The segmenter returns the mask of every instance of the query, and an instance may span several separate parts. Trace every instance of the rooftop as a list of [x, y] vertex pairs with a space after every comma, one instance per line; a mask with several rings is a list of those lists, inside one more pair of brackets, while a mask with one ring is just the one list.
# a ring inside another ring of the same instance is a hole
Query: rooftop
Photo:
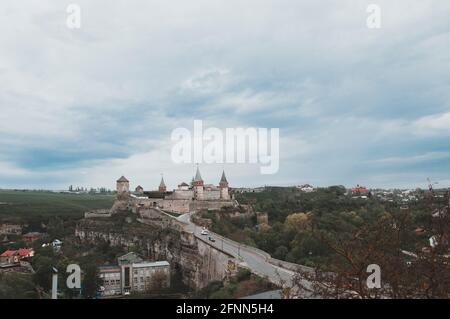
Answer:
[[99, 272], [105, 273], [116, 272], [120, 272], [121, 270], [119, 266], [110, 265], [106, 265], [104, 266], [100, 266], [99, 268]]
[[197, 167], [196, 174], [194, 180], [196, 182], [198, 182], [203, 181], [199, 170], [199, 167]]
[[227, 178], [226, 180], [225, 172], [223, 171], [220, 182], [223, 183], [228, 183]]
[[170, 266], [170, 264], [166, 261], [159, 261], [155, 262], [145, 262], [133, 263], [132, 266], [134, 268], [140, 268], [155, 267]]
[[162, 176], [161, 181], [159, 187], [164, 188], [166, 187], [163, 177]]
[[123, 176], [122, 176], [116, 181], [119, 182], [130, 182]]
[[41, 236], [44, 234], [37, 232], [30, 232], [28, 233], [23, 235], [23, 237], [28, 237], [37, 236]]
[[137, 254], [133, 252], [130, 252], [122, 256], [118, 257], [118, 261], [119, 265], [129, 263], [127, 264], [134, 263], [138, 263], [143, 261], [143, 259]]

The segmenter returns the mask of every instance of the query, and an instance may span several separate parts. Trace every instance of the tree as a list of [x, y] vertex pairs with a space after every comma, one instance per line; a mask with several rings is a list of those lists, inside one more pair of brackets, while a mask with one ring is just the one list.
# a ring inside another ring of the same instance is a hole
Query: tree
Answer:
[[[402, 211], [396, 214], [384, 214], [374, 223], [366, 223], [354, 231], [351, 236], [346, 237], [315, 230], [314, 236], [332, 251], [334, 256], [326, 269], [303, 270], [299, 272], [294, 281], [294, 286], [297, 291], [326, 298], [379, 298], [383, 297], [398, 298], [448, 298], [450, 294], [450, 269], [446, 255], [449, 251], [449, 246], [444, 234], [448, 234], [450, 230], [448, 219], [449, 209], [447, 204], [443, 217], [437, 222], [439, 226], [429, 231], [437, 237], [435, 248], [430, 248], [419, 238], [411, 239], [410, 234], [414, 228], [413, 219], [409, 211]], [[378, 289], [370, 289], [367, 284], [367, 267], [372, 264], [379, 265], [381, 270], [382, 286]], [[405, 252], [405, 246], [411, 246], [411, 240], [414, 240], [415, 252]], [[412, 261], [408, 261], [408, 257], [412, 257]]]
[[168, 274], [165, 272], [161, 270], [157, 270], [152, 276], [147, 284], [147, 290], [150, 292], [156, 292], [162, 290], [163, 288], [167, 288], [167, 286]]
[[236, 278], [237, 282], [241, 282], [245, 280], [247, 280], [251, 278], [251, 271], [249, 269], [241, 268], [236, 275]]
[[100, 286], [100, 279], [98, 271], [98, 269], [95, 263], [85, 263], [82, 268], [84, 271], [84, 275], [82, 281], [82, 295], [86, 298], [93, 298], [95, 297]]
[[309, 229], [310, 225], [310, 215], [303, 213], [295, 213], [288, 216], [285, 221], [285, 226], [288, 231], [292, 231], [298, 233], [304, 232], [305, 231]]
[[54, 261], [52, 258], [45, 256], [38, 256], [34, 258], [33, 266], [35, 270], [33, 277], [34, 282], [48, 292], [51, 288], [51, 283], [53, 271], [52, 269], [54, 265]]
[[273, 257], [277, 259], [284, 260], [289, 252], [288, 248], [287, 248], [284, 246], [279, 246], [275, 251]]

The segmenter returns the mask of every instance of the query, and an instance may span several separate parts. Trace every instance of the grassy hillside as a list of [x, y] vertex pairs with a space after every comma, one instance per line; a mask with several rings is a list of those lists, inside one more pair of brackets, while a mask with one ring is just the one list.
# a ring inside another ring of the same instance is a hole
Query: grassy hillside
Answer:
[[77, 218], [82, 217], [84, 212], [91, 209], [108, 208], [113, 205], [114, 196], [108, 195], [71, 194], [66, 194], [38, 191], [24, 191], [0, 190], [0, 220], [11, 220], [41, 217], [49, 217], [56, 216]]

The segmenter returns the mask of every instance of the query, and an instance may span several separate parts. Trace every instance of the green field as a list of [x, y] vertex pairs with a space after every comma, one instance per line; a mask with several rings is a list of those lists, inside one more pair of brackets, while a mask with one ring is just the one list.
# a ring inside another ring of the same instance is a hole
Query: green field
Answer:
[[21, 220], [29, 218], [58, 216], [76, 218], [81, 218], [84, 212], [94, 209], [109, 208], [113, 205], [114, 196], [110, 195], [71, 194], [64, 194], [40, 191], [28, 191], [0, 190], [0, 220]]

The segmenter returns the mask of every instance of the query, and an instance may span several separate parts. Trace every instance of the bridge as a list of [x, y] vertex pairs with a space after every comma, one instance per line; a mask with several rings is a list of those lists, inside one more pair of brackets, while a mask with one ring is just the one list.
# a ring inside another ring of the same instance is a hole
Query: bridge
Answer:
[[[266, 278], [273, 283], [285, 287], [292, 287], [295, 276], [298, 270], [309, 271], [313, 272], [313, 269], [305, 266], [289, 263], [272, 258], [269, 254], [256, 248], [239, 243], [215, 233], [208, 231], [209, 235], [207, 236], [201, 234], [203, 228], [193, 223], [191, 217], [194, 213], [190, 212], [179, 216], [176, 219], [184, 224], [185, 231], [192, 233], [195, 237], [205, 242], [212, 247], [222, 251], [232, 256], [241, 262], [255, 274]], [[302, 284], [307, 288], [311, 288], [311, 283], [303, 280]], [[209, 240], [209, 236], [215, 239], [215, 242]]]

